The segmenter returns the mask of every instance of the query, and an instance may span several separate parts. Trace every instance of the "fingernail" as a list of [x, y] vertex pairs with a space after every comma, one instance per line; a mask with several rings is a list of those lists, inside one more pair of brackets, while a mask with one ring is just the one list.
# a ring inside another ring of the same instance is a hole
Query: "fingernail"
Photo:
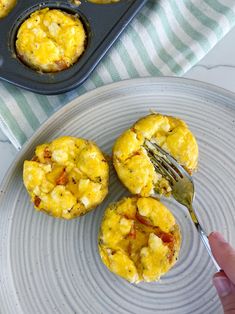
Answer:
[[228, 278], [220, 276], [213, 278], [213, 282], [220, 297], [223, 297], [229, 295], [231, 292], [231, 284]]
[[216, 240], [222, 243], [226, 243], [226, 241], [222, 235], [218, 232], [212, 232], [211, 235], [213, 238], [218, 239]]

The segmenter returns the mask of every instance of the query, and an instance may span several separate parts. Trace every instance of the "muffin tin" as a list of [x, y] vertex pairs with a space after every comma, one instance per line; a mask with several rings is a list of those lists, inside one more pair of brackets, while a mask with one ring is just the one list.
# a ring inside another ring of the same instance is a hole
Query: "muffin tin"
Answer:
[[[148, 0], [121, 0], [120, 2], [109, 4], [96, 4], [82, 0], [80, 5], [78, 6], [69, 1], [43, 1], [31, 0], [29, 5], [28, 1], [18, 0], [18, 3], [8, 16], [0, 20], [0, 36], [1, 40], [0, 51], [0, 78], [13, 84], [28, 90], [42, 94], [52, 95], [66, 92], [73, 89], [83, 83], [127, 25], [146, 2]], [[55, 73], [40, 73], [30, 68], [20, 61], [16, 55], [15, 48], [15, 43], [17, 31], [22, 22], [33, 12], [37, 10], [46, 7], [63, 10], [72, 14], [77, 14], [83, 23], [87, 33], [87, 43], [86, 50], [76, 63], [68, 69]]]

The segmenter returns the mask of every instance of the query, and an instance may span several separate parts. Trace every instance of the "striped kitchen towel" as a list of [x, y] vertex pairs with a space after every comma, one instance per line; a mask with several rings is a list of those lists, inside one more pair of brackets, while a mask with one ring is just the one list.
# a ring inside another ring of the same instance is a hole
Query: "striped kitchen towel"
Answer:
[[124, 32], [87, 81], [83, 85], [68, 93], [56, 96], [44, 96], [25, 91], [5, 82], [0, 82], [0, 126], [18, 150], [26, 140], [40, 125], [43, 121], [59, 108], [79, 95], [87, 91], [111, 82], [131, 78], [145, 76], [176, 75], [182, 75], [201, 59], [235, 24], [235, 0], [149, 0], [141, 11]]

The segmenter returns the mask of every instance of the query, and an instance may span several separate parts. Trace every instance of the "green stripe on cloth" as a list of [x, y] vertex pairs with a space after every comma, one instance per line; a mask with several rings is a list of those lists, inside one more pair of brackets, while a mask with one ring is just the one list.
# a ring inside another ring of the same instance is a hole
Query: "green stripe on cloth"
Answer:
[[[182, 73], [183, 69], [181, 68], [179, 64], [176, 63], [174, 59], [162, 46], [157, 33], [156, 29], [149, 19], [147, 17], [140, 13], [138, 19], [144, 27], [145, 26], [150, 36], [153, 36], [154, 40], [155, 46], [158, 52], [158, 54], [162, 61], [167, 64], [174, 73]], [[152, 75], [156, 75], [156, 71], [160, 72], [159, 71], [154, 65], [153, 63], [150, 63], [148, 67], [149, 69], [149, 73]], [[145, 53], [143, 56], [143, 60], [147, 60], [146, 56], [147, 52], [145, 48]], [[140, 43], [140, 38], [138, 43], [139, 45]], [[144, 62], [147, 63], [146, 67], [148, 64], [146, 61]]]
[[18, 88], [4, 82], [0, 83], [0, 126], [5, 133], [13, 142], [16, 147], [20, 147], [38, 126], [55, 111], [76, 97], [90, 90], [108, 83], [120, 80], [124, 78], [132, 78], [144, 76], [175, 75], [182, 75], [193, 66], [213, 48], [218, 42], [235, 24], [235, 0], [223, 0], [149, 0], [142, 10], [126, 29], [88, 79], [79, 87], [70, 92], [55, 96], [33, 95], [29, 92]]
[[120, 41], [119, 39], [118, 44], [116, 44], [116, 48], [121, 60], [122, 60], [130, 77], [131, 78], [138, 77], [138, 72], [136, 69], [132, 59], [128, 52], [128, 51], [124, 45], [123, 44], [121, 40]]
[[[151, 60], [152, 59], [148, 58], [148, 54], [144, 44], [140, 38], [138, 34], [134, 29], [135, 28], [130, 27], [130, 31], [132, 32], [132, 39], [131, 37], [132, 42], [136, 49], [146, 69], [150, 75], [154, 75], [154, 73], [158, 75], [162, 74], [161, 73], [159, 70]], [[139, 16], [139, 21], [142, 22], [141, 16]], [[144, 20], [144, 17], [143, 18]]]
[[11, 112], [5, 104], [3, 100], [0, 95], [0, 114], [2, 118], [2, 124], [4, 125], [6, 124], [13, 134], [17, 134], [17, 138], [20, 143], [24, 143], [27, 139], [26, 135], [24, 133], [21, 129], [19, 125], [15, 119], [12, 115]]
[[159, 5], [159, 16], [163, 25], [165, 31], [170, 41], [178, 51], [184, 55], [187, 60], [192, 62], [195, 60], [197, 60], [197, 58], [196, 54], [192, 51], [190, 47], [188, 46], [180, 39], [172, 28], [167, 18], [167, 16], [164, 10], [164, 8]]
[[91, 79], [92, 83], [96, 86], [94, 87], [99, 87], [103, 85], [104, 85], [104, 83], [98, 72], [93, 72], [92, 77], [91, 75]]
[[170, 1], [170, 2], [172, 6], [173, 10], [176, 14], [175, 16], [178, 22], [184, 30], [193, 40], [197, 41], [204, 51], [206, 53], [207, 53], [210, 47], [210, 45], [207, 38], [195, 28], [191, 25], [190, 24], [182, 13], [179, 9], [178, 4], [174, 1]]
[[187, 3], [186, 1], [186, 6], [188, 9], [195, 17], [197, 19], [204, 25], [212, 30], [216, 35], [218, 40], [219, 39], [220, 39], [223, 33], [221, 28], [219, 24], [214, 20], [207, 15], [190, 1], [188, 1]]
[[8, 84], [6, 87], [6, 88], [12, 96], [14, 94], [16, 95], [17, 93], [17, 102], [20, 109], [27, 120], [32, 129], [36, 130], [40, 125], [40, 123], [39, 121], [33, 112], [30, 106], [34, 104], [29, 105], [21, 89], [16, 88], [12, 85]]
[[[109, 56], [107, 56], [106, 59], [106, 66], [107, 70], [109, 73], [113, 81], [117, 81], [122, 79], [121, 78], [116, 67], [113, 62]], [[103, 65], [103, 62], [102, 63]]]
[[47, 98], [47, 97], [37, 94], [35, 94], [35, 98], [36, 97], [38, 102], [41, 106], [41, 107], [47, 116], [50, 116], [53, 111], [53, 107], [52, 106]]
[[[234, 11], [232, 11], [232, 9], [224, 4], [221, 3], [217, 0], [205, 0], [205, 4], [206, 3], [217, 12], [223, 15], [229, 20], [231, 27], [235, 26], [234, 25]], [[232, 5], [231, 7], [233, 7]]]

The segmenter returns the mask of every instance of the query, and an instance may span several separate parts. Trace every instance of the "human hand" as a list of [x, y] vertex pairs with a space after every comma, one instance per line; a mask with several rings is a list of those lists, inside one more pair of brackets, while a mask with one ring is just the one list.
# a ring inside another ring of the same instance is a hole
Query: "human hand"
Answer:
[[217, 262], [222, 270], [214, 275], [213, 279], [213, 283], [216, 288], [218, 294], [222, 303], [225, 314], [235, 314], [235, 251], [228, 242], [226, 242], [222, 235], [218, 232], [212, 232], [208, 237], [212, 252]]

